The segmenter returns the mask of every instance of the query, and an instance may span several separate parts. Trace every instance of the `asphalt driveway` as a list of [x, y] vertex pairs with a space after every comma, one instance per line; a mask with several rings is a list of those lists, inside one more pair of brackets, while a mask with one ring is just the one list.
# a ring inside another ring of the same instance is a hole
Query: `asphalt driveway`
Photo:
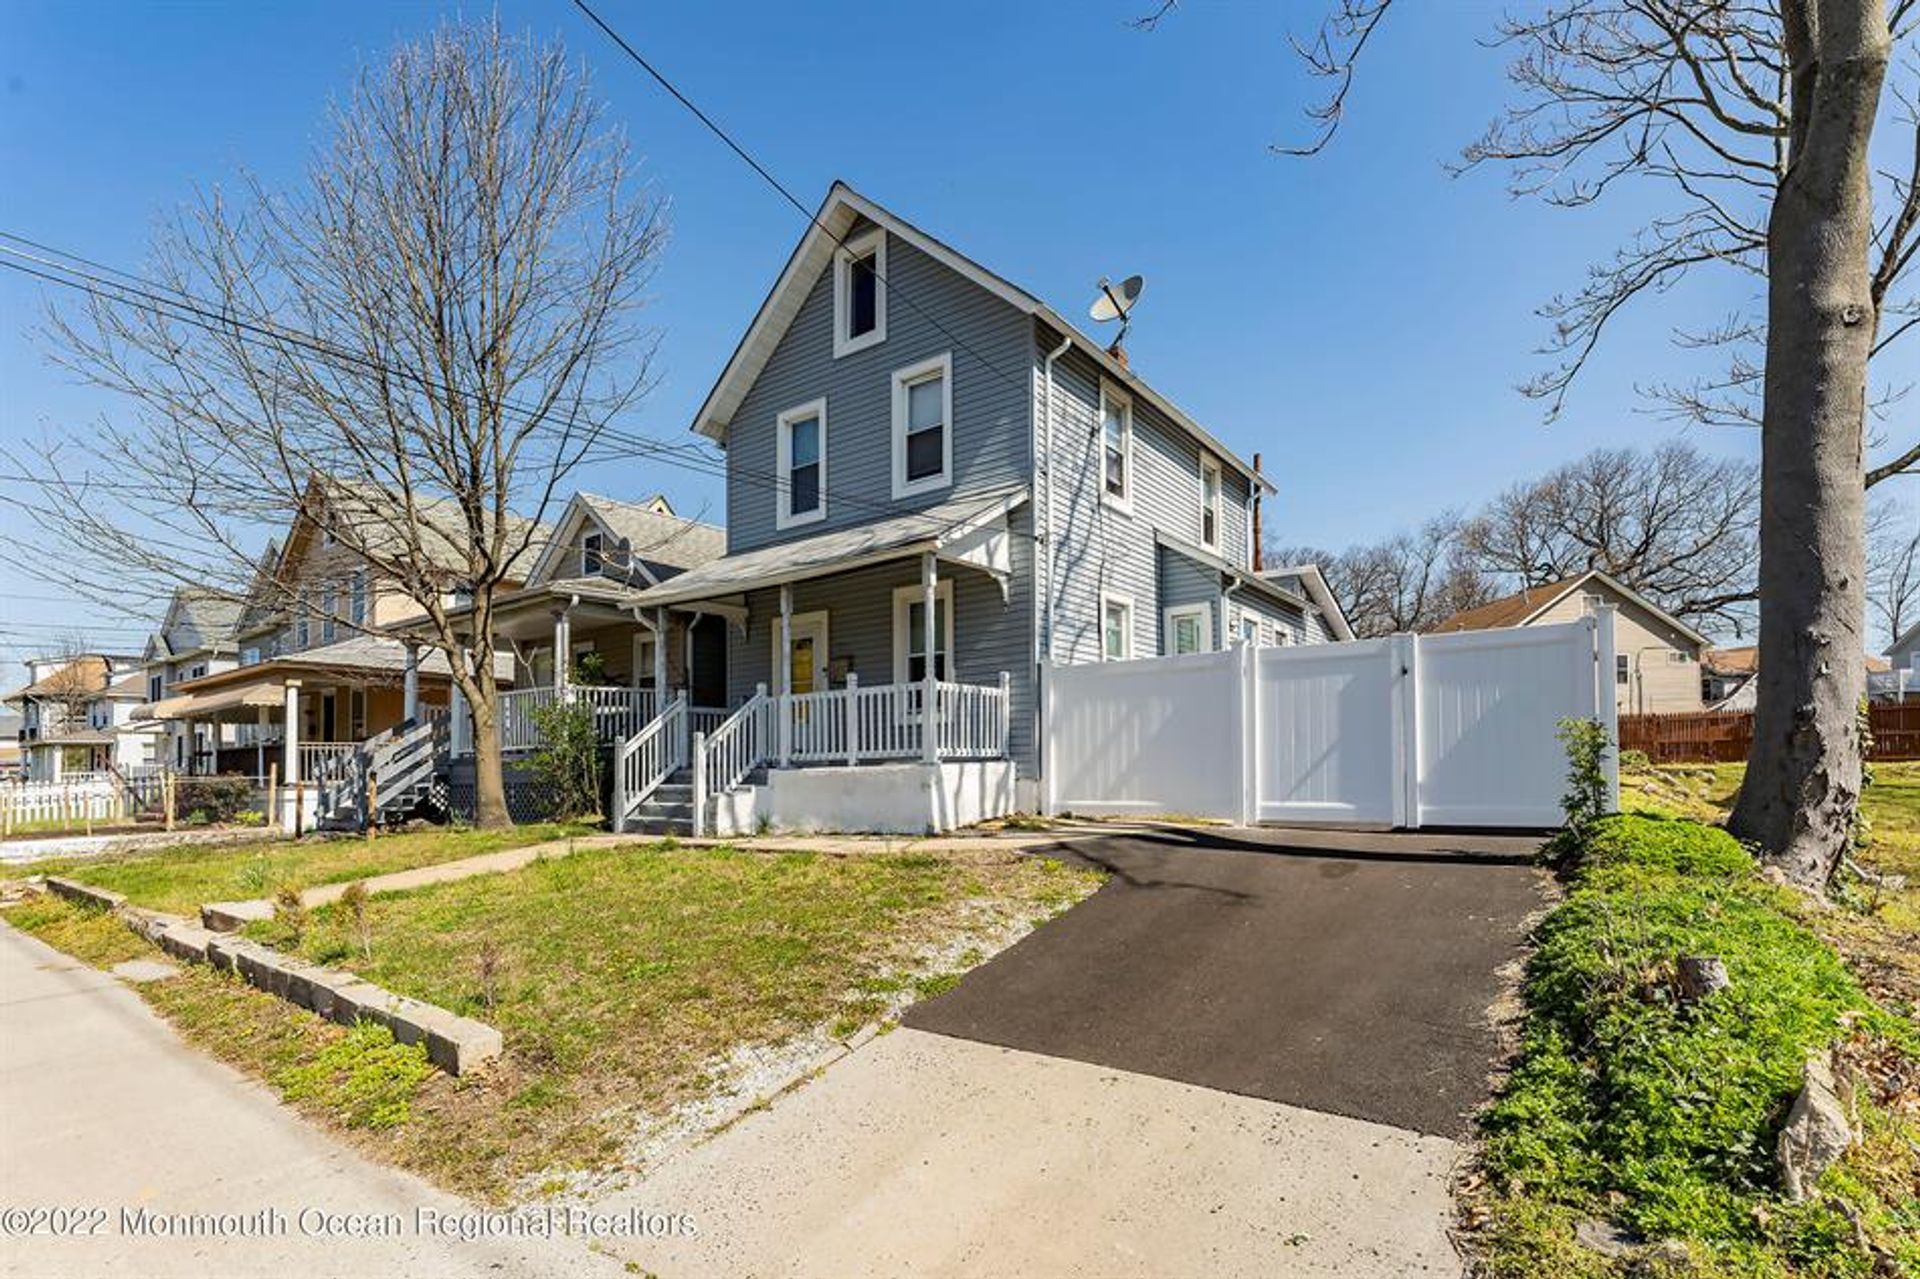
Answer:
[[1527, 863], [1528, 841], [1169, 828], [1151, 832], [1077, 841], [1057, 854], [1107, 868], [1113, 877], [1097, 894], [964, 978], [951, 992], [912, 1008], [905, 1023], [913, 1028], [1202, 1086], [1436, 1135], [1458, 1137], [1483, 1099], [1496, 1042], [1486, 1011], [1499, 994], [1501, 967], [1518, 957], [1528, 917], [1543, 906], [1543, 875]]

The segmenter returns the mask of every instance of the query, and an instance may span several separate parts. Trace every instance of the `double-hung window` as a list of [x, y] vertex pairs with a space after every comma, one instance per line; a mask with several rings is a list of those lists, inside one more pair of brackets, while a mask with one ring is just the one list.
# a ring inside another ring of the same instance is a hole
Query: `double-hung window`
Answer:
[[1103, 592], [1101, 599], [1101, 648], [1103, 660], [1115, 661], [1130, 660], [1133, 655], [1132, 631], [1133, 627], [1133, 603], [1131, 597]]
[[1132, 488], [1132, 407], [1126, 397], [1113, 388], [1103, 385], [1101, 395], [1101, 462], [1102, 500], [1108, 504], [1130, 510]]
[[884, 341], [886, 336], [886, 237], [884, 231], [877, 228], [848, 242], [835, 256], [835, 309], [834, 358], [848, 355]]
[[321, 639], [323, 643], [332, 643], [336, 637], [337, 596], [334, 588], [329, 584], [322, 593]]
[[825, 517], [826, 449], [826, 402], [824, 398], [783, 412], [777, 419], [777, 466], [778, 472], [776, 526], [783, 529], [820, 520]]
[[600, 575], [604, 568], [603, 547], [603, 535], [598, 532], [589, 532], [583, 536], [581, 546], [581, 576], [591, 577]]
[[949, 352], [893, 373], [893, 496], [897, 499], [946, 487], [951, 484], [952, 420], [952, 360]]
[[[919, 684], [927, 675], [924, 587], [916, 584], [897, 588], [894, 593], [894, 679], [897, 684]], [[947, 681], [953, 678], [950, 667], [953, 639], [953, 583], [943, 580], [936, 586], [933, 669], [936, 680]]]
[[296, 650], [305, 650], [310, 644], [311, 594], [303, 589], [296, 598], [294, 629], [294, 646]]
[[355, 571], [350, 581], [350, 619], [356, 625], [365, 625], [367, 614], [367, 570], [361, 569]]
[[1219, 551], [1222, 514], [1222, 473], [1220, 465], [1215, 459], [1203, 455], [1200, 462], [1200, 515], [1201, 545], [1210, 550]]

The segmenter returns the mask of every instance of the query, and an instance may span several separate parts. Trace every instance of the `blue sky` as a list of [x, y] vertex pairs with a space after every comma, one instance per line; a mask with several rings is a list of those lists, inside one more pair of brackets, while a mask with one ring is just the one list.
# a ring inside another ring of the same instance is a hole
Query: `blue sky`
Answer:
[[[1466, 504], [1600, 444], [1653, 445], [1682, 429], [1645, 414], [1633, 386], [1686, 375], [1667, 332], [1749, 303], [1753, 286], [1723, 274], [1644, 306], [1616, 331], [1553, 426], [1512, 387], [1544, 366], [1533, 352], [1547, 331], [1533, 311], [1636, 223], [1632, 203], [1569, 213], [1509, 199], [1496, 172], [1449, 178], [1441, 166], [1495, 114], [1505, 91], [1502, 54], [1481, 46], [1499, 9], [1479, 2], [1407, 6], [1380, 30], [1335, 146], [1313, 161], [1274, 157], [1267, 144], [1300, 136], [1299, 106], [1313, 94], [1284, 42], [1318, 7], [1188, 2], [1152, 35], [1127, 28], [1143, 0], [1084, 0], [1068, 5], [640, 4], [603, 0], [602, 13], [810, 204], [839, 176], [1070, 314], [1081, 314], [1099, 276], [1144, 272], [1149, 284], [1129, 344], [1134, 368], [1245, 454], [1262, 451], [1281, 488], [1266, 521], [1283, 541], [1345, 546]], [[324, 106], [363, 60], [463, 9], [443, 4], [56, 4], [11, 0], [0, 20], [0, 227], [138, 270], [155, 215], [247, 166], [275, 185], [292, 183], [321, 132]], [[798, 215], [560, 0], [504, 0], [497, 11], [508, 25], [562, 38], [587, 65], [672, 208], [673, 238], [655, 283], [651, 319], [664, 330], [657, 389], [628, 428], [677, 439], [804, 226]], [[73, 432], [126, 407], [71, 383], [32, 333], [43, 299], [34, 282], [0, 271], [0, 442]], [[137, 649], [142, 626], [71, 603], [0, 560], [0, 662], [78, 624], [100, 644]], [[684, 512], [718, 511], [717, 482], [652, 463], [620, 463], [582, 475], [581, 485], [622, 496], [664, 490]], [[1749, 434], [1692, 431], [1715, 452], [1752, 453]], [[0, 508], [0, 538], [21, 533], [19, 516]]]

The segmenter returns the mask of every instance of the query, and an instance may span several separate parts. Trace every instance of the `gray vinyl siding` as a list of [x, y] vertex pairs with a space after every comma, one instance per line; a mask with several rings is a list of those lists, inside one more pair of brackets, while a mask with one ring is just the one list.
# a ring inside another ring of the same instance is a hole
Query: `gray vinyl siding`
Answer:
[[1207, 608], [1212, 641], [1216, 648], [1225, 647], [1225, 635], [1219, 607], [1221, 592], [1221, 574], [1215, 569], [1167, 547], [1160, 547], [1159, 598], [1156, 619], [1159, 642], [1150, 652], [1165, 655], [1172, 651], [1166, 640], [1165, 611], [1185, 605], [1204, 604]]
[[[1311, 636], [1307, 614], [1300, 609], [1241, 588], [1229, 597], [1229, 622], [1231, 634], [1238, 635], [1241, 619], [1250, 615], [1256, 619], [1260, 629], [1259, 642], [1262, 646], [1283, 643], [1297, 644], [1320, 641]], [[1288, 636], [1286, 640], [1279, 639], [1282, 631]]]
[[[1037, 776], [1035, 680], [1032, 664], [1033, 545], [1030, 507], [1013, 512], [1010, 523], [1013, 574], [1007, 598], [1003, 601], [999, 585], [986, 573], [941, 563], [939, 577], [953, 582], [954, 618], [953, 676], [962, 683], [993, 684], [1005, 670], [1011, 679], [1013, 753], [1019, 777]], [[793, 613], [828, 612], [828, 660], [845, 660], [863, 685], [891, 684], [894, 678], [894, 590], [921, 582], [918, 559], [904, 560], [793, 584]], [[780, 614], [777, 588], [749, 593], [747, 630], [729, 627], [729, 703], [737, 705], [763, 683], [774, 689], [773, 652]]]
[[[1015, 308], [894, 237], [888, 239], [887, 277], [890, 283], [885, 341], [837, 360], [833, 354], [833, 267], [825, 268], [728, 426], [728, 550], [733, 553], [871, 522], [890, 514], [918, 510], [977, 491], [1025, 482], [1030, 471], [1031, 325]], [[952, 354], [952, 485], [895, 502], [892, 495], [892, 373], [943, 353]], [[776, 527], [777, 416], [820, 397], [826, 398], [825, 517], [784, 531]]]

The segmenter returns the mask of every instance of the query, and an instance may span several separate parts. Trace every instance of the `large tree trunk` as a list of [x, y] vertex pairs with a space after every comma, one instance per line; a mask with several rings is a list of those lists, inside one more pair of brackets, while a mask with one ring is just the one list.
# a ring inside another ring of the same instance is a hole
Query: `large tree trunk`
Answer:
[[473, 741], [475, 772], [475, 826], [485, 829], [507, 828], [513, 824], [505, 794], [503, 761], [499, 731], [499, 692], [493, 669], [491, 645], [486, 645], [484, 654], [476, 649], [473, 681], [476, 693], [472, 696]]
[[1769, 319], [1764, 401], [1759, 593], [1761, 654], [1753, 744], [1731, 827], [1803, 887], [1823, 889], [1847, 848], [1859, 795], [1861, 764], [1857, 709], [1864, 692], [1865, 533], [1863, 479], [1863, 424], [1869, 351], [1875, 326], [1868, 265], [1872, 232], [1868, 150], [1891, 42], [1881, 0], [1789, 0], [1783, 7], [1793, 79], [1790, 167], [1772, 210], [1769, 228]]

